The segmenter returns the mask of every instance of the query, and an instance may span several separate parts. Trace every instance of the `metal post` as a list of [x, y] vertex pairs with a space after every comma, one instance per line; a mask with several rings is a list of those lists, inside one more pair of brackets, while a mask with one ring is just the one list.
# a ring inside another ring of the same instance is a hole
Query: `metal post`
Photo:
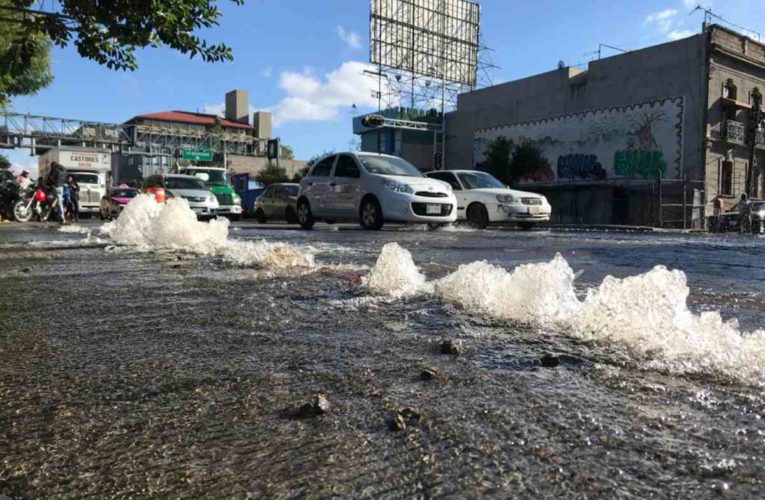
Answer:
[[658, 173], [658, 213], [659, 227], [663, 227], [663, 201], [662, 178], [662, 174], [660, 170]]
[[750, 139], [751, 141], [749, 153], [749, 161], [746, 176], [745, 191], [748, 197], [752, 198], [754, 193], [752, 191], [754, 187], [756, 174], [755, 156], [757, 137], [757, 131], [761, 116], [761, 96], [753, 92], [752, 97], [752, 113], [754, 114], [752, 117], [751, 135]]
[[687, 177], [684, 173], [682, 182], [683, 194], [683, 229], [687, 229]]

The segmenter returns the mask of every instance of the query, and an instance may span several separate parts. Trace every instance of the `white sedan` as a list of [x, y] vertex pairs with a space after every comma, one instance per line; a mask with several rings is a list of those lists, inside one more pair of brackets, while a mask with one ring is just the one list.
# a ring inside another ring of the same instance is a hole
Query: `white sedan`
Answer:
[[457, 215], [457, 202], [450, 184], [426, 177], [410, 163], [398, 157], [373, 153], [349, 152], [329, 155], [318, 161], [301, 181], [297, 202], [298, 221], [303, 229], [311, 229], [315, 221], [320, 220], [330, 223], [339, 220], [358, 220], [365, 229], [380, 229], [386, 221], [425, 223], [433, 226], [456, 221]]
[[532, 229], [537, 222], [546, 222], [550, 221], [551, 207], [546, 198], [539, 194], [511, 189], [489, 174], [484, 172], [473, 170], [445, 170], [425, 173], [426, 176], [449, 183], [452, 187], [458, 202], [458, 219], [466, 220], [475, 227], [482, 228], [493, 222], [514, 222], [524, 229]]

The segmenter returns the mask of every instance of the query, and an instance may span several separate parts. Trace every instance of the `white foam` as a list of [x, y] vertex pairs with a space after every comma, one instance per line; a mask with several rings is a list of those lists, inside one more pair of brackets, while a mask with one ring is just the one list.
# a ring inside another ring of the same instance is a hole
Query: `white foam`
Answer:
[[85, 234], [91, 234], [91, 229], [82, 226], [72, 225], [66, 225], [58, 227], [58, 232], [64, 233]]
[[242, 241], [228, 240], [229, 220], [221, 218], [205, 222], [199, 221], [185, 199], [175, 197], [164, 204], [157, 203], [151, 195], [139, 194], [127, 205], [117, 219], [101, 227], [100, 232], [120, 244], [134, 246], [144, 250], [164, 249], [181, 250], [203, 255], [212, 255], [219, 256], [228, 262], [241, 266], [257, 265], [268, 268], [283, 269], [312, 267], [314, 263], [313, 255], [297, 248], [283, 243], [272, 243], [264, 241]]
[[409, 251], [392, 242], [384, 245], [380, 255], [368, 275], [363, 278], [363, 284], [369, 288], [373, 293], [398, 298], [413, 296], [426, 290], [426, 279], [415, 264]]
[[549, 327], [562, 334], [624, 350], [645, 367], [675, 373], [712, 373], [750, 383], [765, 385], [765, 330], [742, 332], [735, 320], [725, 322], [718, 312], [693, 313], [687, 306], [689, 291], [685, 274], [658, 266], [646, 273], [622, 279], [608, 277], [596, 288], [589, 290], [583, 302], [576, 297], [574, 283], [576, 275], [562, 256], [558, 255], [550, 262], [521, 265], [511, 272], [485, 262], [476, 262], [461, 266], [453, 273], [429, 284], [411, 259], [411, 254], [393, 242], [384, 247], [365, 282], [373, 292], [398, 298], [421, 293], [434, 293], [436, 297], [459, 306], [472, 313], [499, 319], [528, 323]]
[[508, 320], [548, 325], [568, 321], [575, 314], [579, 304], [574, 292], [574, 274], [563, 257], [558, 255], [549, 263], [521, 265], [509, 273], [503, 269], [485, 262], [476, 262], [461, 266], [453, 273], [443, 278], [435, 283], [436, 294], [446, 301], [459, 304], [470, 312]]

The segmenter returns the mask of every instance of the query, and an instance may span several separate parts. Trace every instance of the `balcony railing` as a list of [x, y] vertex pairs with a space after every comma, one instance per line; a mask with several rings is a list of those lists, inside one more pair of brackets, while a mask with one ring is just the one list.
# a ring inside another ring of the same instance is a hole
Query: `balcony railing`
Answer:
[[746, 141], [746, 135], [745, 126], [743, 123], [733, 120], [726, 120], [724, 128], [724, 138], [727, 142], [732, 143], [744, 145]]
[[[723, 138], [726, 142], [741, 145], [751, 145], [750, 136], [752, 135], [746, 131], [746, 124], [733, 120], [726, 120], [723, 125]], [[756, 143], [756, 147], [765, 149], [765, 130], [755, 131]]]

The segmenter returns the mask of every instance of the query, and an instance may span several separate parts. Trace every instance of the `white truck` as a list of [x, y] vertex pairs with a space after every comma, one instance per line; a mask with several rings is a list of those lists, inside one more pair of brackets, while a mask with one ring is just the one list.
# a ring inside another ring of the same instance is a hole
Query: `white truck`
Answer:
[[38, 163], [40, 175], [44, 177], [50, 168], [52, 162], [58, 162], [66, 168], [68, 175], [72, 175], [75, 181], [79, 184], [80, 190], [79, 202], [81, 214], [99, 214], [101, 198], [106, 195], [111, 179], [111, 153], [107, 150], [100, 150], [62, 146], [58, 148], [52, 148], [39, 157]]

